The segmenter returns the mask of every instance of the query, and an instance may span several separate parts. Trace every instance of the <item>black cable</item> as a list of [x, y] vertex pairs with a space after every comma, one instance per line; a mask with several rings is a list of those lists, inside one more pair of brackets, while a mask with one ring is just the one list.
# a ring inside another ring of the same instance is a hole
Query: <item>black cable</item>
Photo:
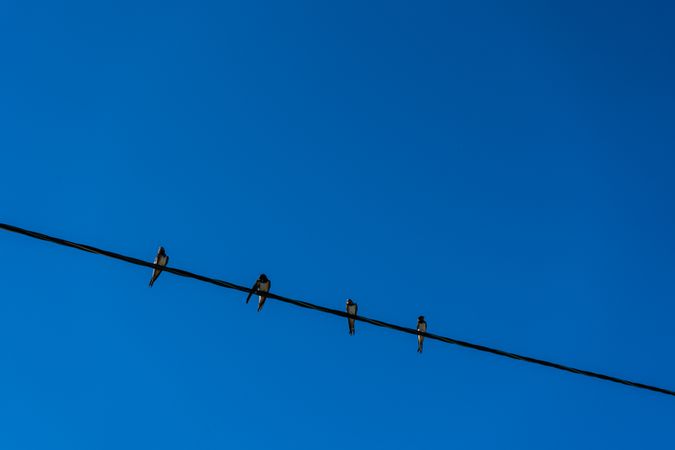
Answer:
[[226, 288], [248, 293], [263, 294], [269, 298], [304, 308], [315, 310], [342, 317], [351, 318], [380, 327], [392, 329], [397, 331], [414, 335], [421, 335], [427, 338], [505, 357], [590, 377], [669, 395], [675, 396], [675, 391], [631, 381], [595, 372], [575, 368], [552, 362], [513, 353], [485, 346], [426, 332], [419, 332], [415, 329], [401, 326], [362, 316], [353, 316], [343, 311], [330, 308], [278, 295], [270, 292], [264, 293], [249, 288], [225, 281], [204, 276], [180, 269], [167, 266], [161, 266], [138, 259], [110, 251], [83, 244], [80, 244], [6, 224], [0, 223], [0, 228], [12, 232], [88, 252], [98, 254], [149, 268], [157, 269], [177, 275], [209, 283]]

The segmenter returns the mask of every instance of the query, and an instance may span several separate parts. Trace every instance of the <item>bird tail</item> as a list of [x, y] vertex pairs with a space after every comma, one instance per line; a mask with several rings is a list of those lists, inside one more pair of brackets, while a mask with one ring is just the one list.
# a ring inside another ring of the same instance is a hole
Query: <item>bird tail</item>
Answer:
[[259, 301], [257, 312], [260, 312], [262, 309], [264, 305], [266, 299], [265, 297], [261, 297], [261, 299]]
[[161, 270], [155, 269], [154, 271], [153, 269], [153, 274], [151, 279], [149, 283], [149, 287], [151, 287], [155, 284], [154, 283], [161, 273]]

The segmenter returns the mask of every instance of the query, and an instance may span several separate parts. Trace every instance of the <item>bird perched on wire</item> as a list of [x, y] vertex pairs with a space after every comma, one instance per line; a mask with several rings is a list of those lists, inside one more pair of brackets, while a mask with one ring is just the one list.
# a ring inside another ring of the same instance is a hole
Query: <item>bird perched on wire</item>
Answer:
[[[164, 249], [161, 245], [158, 250], [157, 254], [154, 260], [154, 265], [165, 266], [168, 264], [169, 258]], [[154, 283], [162, 271], [163, 269], [155, 268], [151, 279], [148, 287], [152, 287]]]
[[[346, 302], [346, 312], [351, 315], [356, 317], [358, 310], [358, 305], [351, 300], [353, 299], [348, 299]], [[348, 319], [349, 331], [349, 335], [354, 335], [355, 331], [355, 319], [350, 317]]]
[[[271, 286], [271, 282], [265, 274], [261, 274], [254, 284], [251, 291], [247, 297], [246, 302], [247, 304], [251, 297], [256, 291], [260, 291], [265, 293], [269, 292]], [[257, 311], [260, 312], [262, 309], [266, 300], [266, 296], [262, 295], [259, 295], [258, 307]]]
[[[427, 331], [427, 324], [423, 315], [418, 317], [417, 327], [417, 331], [423, 333]], [[418, 345], [417, 352], [422, 353], [423, 349], [423, 346], [424, 336], [420, 334], [418, 334]]]

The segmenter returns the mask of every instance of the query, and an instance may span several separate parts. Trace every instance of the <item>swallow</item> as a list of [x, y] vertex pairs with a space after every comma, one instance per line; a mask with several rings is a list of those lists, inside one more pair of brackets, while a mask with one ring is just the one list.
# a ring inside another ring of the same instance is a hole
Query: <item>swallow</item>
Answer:
[[[257, 291], [265, 292], [265, 293], [269, 292], [271, 286], [271, 282], [265, 274], [261, 274], [254, 284], [251, 291], [247, 297], [246, 303], [248, 303], [253, 293]], [[259, 298], [257, 311], [259, 312], [261, 311], [266, 300], [266, 296], [260, 294]]]
[[[348, 299], [346, 302], [346, 312], [352, 316], [356, 316], [358, 311], [358, 305], [351, 300], [353, 299]], [[355, 319], [350, 317], [348, 318], [349, 332], [350, 335], [354, 335], [355, 331]]]
[[[417, 331], [423, 333], [427, 331], [427, 324], [423, 315], [418, 317], [417, 327]], [[423, 349], [423, 346], [424, 336], [420, 334], [418, 334], [418, 345], [417, 352], [422, 353]]]
[[[167, 254], [166, 255], [165, 250], [161, 245], [158, 250], [157, 254], [154, 260], [155, 265], [165, 266], [168, 264], [169, 258]], [[155, 268], [151, 279], [148, 287], [152, 287], [154, 283], [160, 274], [162, 270], [157, 268]]]

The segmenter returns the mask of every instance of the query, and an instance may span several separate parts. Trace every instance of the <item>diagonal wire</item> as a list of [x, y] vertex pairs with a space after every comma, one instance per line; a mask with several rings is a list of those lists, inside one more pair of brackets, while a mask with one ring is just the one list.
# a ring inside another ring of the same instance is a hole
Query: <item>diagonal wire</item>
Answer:
[[157, 269], [184, 277], [247, 293], [262, 294], [266, 297], [303, 308], [310, 309], [346, 318], [352, 318], [376, 326], [386, 328], [413, 335], [421, 335], [427, 338], [504, 357], [548, 367], [555, 369], [647, 390], [675, 397], [675, 391], [586, 370], [575, 368], [557, 363], [513, 353], [502, 350], [427, 332], [420, 332], [415, 329], [394, 324], [362, 316], [354, 316], [343, 311], [318, 305], [304, 301], [290, 298], [269, 292], [265, 293], [243, 286], [229, 282], [193, 273], [185, 270], [167, 266], [161, 266], [139, 259], [114, 252], [83, 244], [77, 243], [0, 222], [0, 229], [24, 235], [33, 238], [124, 261], [133, 264], [150, 268]]

